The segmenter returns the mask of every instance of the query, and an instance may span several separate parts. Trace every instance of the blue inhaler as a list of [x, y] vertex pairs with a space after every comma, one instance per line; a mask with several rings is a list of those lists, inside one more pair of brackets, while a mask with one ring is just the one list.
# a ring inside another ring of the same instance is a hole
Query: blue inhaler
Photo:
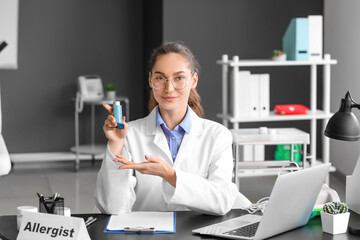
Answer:
[[120, 105], [120, 101], [115, 101], [113, 105], [113, 114], [116, 120], [117, 126], [116, 128], [120, 129], [124, 129], [124, 125], [122, 121], [122, 106]]

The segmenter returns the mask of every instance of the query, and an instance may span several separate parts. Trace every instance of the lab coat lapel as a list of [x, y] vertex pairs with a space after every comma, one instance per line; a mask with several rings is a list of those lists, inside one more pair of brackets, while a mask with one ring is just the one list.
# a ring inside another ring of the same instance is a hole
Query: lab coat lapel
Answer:
[[159, 148], [159, 150], [163, 152], [167, 157], [165, 160], [172, 166], [173, 164], [170, 151], [165, 135], [159, 125], [156, 129], [156, 108], [154, 108], [147, 118], [146, 121], [146, 131], [147, 135], [151, 135], [154, 139], [153, 143]]
[[156, 131], [154, 139], [154, 143], [160, 150], [166, 154], [167, 158], [168, 159], [164, 159], [172, 166], [173, 164], [173, 160], [172, 162], [171, 154], [168, 143], [167, 142], [165, 135], [162, 130], [160, 126], [159, 125]]

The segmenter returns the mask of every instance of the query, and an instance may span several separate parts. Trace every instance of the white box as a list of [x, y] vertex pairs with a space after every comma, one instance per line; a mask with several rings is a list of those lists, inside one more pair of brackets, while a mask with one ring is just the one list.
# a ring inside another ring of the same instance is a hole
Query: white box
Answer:
[[309, 60], [319, 60], [323, 59], [323, 17], [320, 15], [309, 15], [308, 17], [309, 31]]

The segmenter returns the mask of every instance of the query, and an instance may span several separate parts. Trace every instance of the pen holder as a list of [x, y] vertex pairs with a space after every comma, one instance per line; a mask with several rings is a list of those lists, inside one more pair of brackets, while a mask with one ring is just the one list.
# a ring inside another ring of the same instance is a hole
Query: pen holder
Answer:
[[57, 197], [54, 201], [52, 197], [45, 197], [41, 199], [39, 199], [39, 212], [53, 214], [60, 215], [64, 215], [64, 198], [60, 197]]

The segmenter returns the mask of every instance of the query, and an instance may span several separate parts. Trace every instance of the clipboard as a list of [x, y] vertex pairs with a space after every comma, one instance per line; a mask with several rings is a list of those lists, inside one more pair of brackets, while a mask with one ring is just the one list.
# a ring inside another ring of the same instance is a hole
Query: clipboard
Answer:
[[176, 233], [176, 212], [157, 212], [145, 211], [143, 212], [132, 212], [116, 215], [111, 215], [105, 228], [104, 233]]

